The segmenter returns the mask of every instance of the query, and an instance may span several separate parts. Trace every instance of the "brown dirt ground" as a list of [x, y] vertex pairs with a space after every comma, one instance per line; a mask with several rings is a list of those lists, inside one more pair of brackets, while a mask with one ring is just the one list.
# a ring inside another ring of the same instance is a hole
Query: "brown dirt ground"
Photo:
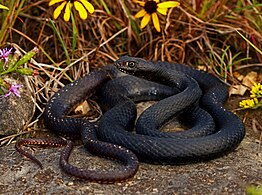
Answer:
[[[261, 139], [259, 142], [259, 132], [255, 132], [252, 126], [252, 120], [255, 119], [261, 124], [262, 118], [261, 109], [253, 111], [238, 111], [237, 113], [245, 122], [247, 132], [245, 138], [236, 150], [228, 155], [208, 162], [178, 166], [162, 165], [154, 165], [141, 163], [137, 174], [131, 179], [123, 183], [107, 184], [97, 184], [79, 180], [62, 172], [58, 164], [61, 148], [35, 148], [31, 151], [44, 163], [44, 169], [41, 169], [33, 163], [16, 152], [14, 147], [14, 143], [0, 148], [0, 153], [2, 157], [0, 160], [0, 194], [245, 194], [246, 187], [252, 184], [257, 186], [262, 184], [262, 168]], [[71, 163], [80, 167], [105, 168], [110, 164], [111, 167], [116, 167], [120, 165], [107, 160], [90, 156], [81, 145], [75, 147], [70, 159]], [[237, 107], [239, 100], [231, 97], [226, 106], [232, 110]]]

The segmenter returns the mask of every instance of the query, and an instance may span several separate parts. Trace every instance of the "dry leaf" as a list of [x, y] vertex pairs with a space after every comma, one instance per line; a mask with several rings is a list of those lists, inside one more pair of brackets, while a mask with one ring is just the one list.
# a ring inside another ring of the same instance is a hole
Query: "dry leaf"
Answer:
[[75, 108], [74, 112], [77, 114], [83, 115], [87, 115], [87, 113], [91, 110], [90, 106], [87, 101], [85, 101], [83, 102]]
[[248, 88], [242, 85], [234, 85], [233, 87], [232, 85], [229, 91], [229, 94], [232, 95], [232, 94], [237, 95], [241, 95], [242, 97]]
[[257, 82], [258, 76], [257, 72], [252, 71], [248, 73], [243, 79], [242, 84], [250, 88]]
[[241, 81], [242, 79], [242, 84], [244, 85], [234, 85], [230, 87], [229, 93], [230, 95], [234, 94], [235, 95], [239, 95], [243, 96], [247, 90], [251, 88], [254, 84], [255, 83], [257, 82], [258, 76], [257, 72], [251, 71], [245, 77], [242, 75], [238, 73], [234, 73], [234, 75], [237, 79]]
[[233, 74], [236, 79], [240, 81], [242, 81], [244, 77], [244, 75], [243, 75], [238, 72], [234, 72]]

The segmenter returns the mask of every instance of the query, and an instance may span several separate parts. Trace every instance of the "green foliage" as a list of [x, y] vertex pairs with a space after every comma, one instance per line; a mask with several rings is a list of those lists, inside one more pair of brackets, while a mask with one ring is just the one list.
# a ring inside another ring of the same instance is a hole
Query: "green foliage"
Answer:
[[[36, 48], [34, 48], [19, 59], [18, 59], [17, 55], [9, 55], [12, 56], [8, 58], [11, 58], [8, 60], [6, 64], [1, 63], [2, 65], [2, 67], [0, 67], [0, 72], [0, 76], [17, 71], [20, 73], [28, 75], [29, 71], [29, 70], [21, 69], [22, 64], [23, 65], [31, 59], [38, 51], [38, 49]], [[5, 66], [6, 68], [3, 67]], [[33, 72], [32, 70], [31, 72]]]
[[16, 90], [20, 87], [19, 83], [18, 85], [12, 85], [7, 83], [1, 76], [13, 73], [15, 72], [24, 75], [33, 75], [34, 71], [32, 70], [33, 69], [21, 67], [30, 60], [38, 51], [37, 47], [33, 49], [20, 58], [18, 54], [17, 53], [13, 54], [11, 53], [11, 49], [9, 49], [9, 51], [6, 47], [5, 49], [1, 50], [0, 70], [0, 95], [2, 95], [7, 94], [4, 92], [8, 93], [6, 97], [12, 92], [8, 91], [8, 90], [12, 89], [14, 93], [18, 96], [20, 96], [18, 90]]
[[262, 186], [258, 186], [258, 187], [251, 185], [252, 186], [248, 186], [246, 190], [246, 194], [249, 195], [261, 195], [262, 193]]
[[5, 6], [9, 8], [9, 10], [5, 10], [1, 12], [4, 12], [0, 14], [0, 45], [3, 45], [6, 41], [8, 37], [9, 33], [13, 26], [24, 4], [25, 0], [0, 0], [0, 3], [5, 5]]

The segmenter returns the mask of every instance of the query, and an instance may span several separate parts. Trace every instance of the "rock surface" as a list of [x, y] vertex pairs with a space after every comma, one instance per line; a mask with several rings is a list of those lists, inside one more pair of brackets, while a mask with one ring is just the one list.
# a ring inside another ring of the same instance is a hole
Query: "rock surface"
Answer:
[[20, 81], [10, 78], [5, 78], [5, 80], [9, 82], [11, 84], [22, 84], [22, 86], [19, 90], [20, 94], [21, 97], [18, 97], [12, 93], [7, 97], [1, 97], [0, 100], [0, 135], [8, 135], [15, 134], [22, 130], [25, 124], [29, 121], [30, 121], [33, 115], [34, 109], [34, 104], [31, 98], [31, 96], [28, 90], [26, 89], [23, 78], [22, 77], [18, 80]]

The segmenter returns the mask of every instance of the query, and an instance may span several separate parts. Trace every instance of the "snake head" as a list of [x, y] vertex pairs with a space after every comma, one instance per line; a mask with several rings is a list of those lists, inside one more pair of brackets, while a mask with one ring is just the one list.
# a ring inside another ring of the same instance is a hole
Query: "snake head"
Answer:
[[144, 77], [146, 73], [147, 74], [153, 71], [153, 63], [150, 61], [145, 60], [145, 59], [133, 57], [127, 56], [122, 56], [124, 57], [120, 57], [119, 59], [115, 61], [114, 65], [121, 71], [129, 74]]

